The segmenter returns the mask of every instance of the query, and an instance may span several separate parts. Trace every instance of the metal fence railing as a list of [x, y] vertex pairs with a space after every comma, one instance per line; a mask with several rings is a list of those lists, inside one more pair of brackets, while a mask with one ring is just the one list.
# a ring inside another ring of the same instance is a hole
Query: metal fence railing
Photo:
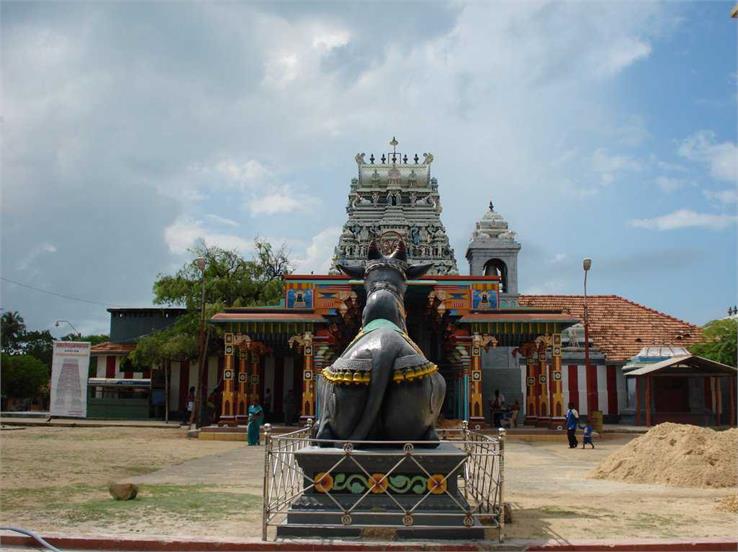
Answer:
[[[501, 429], [493, 436], [470, 430], [464, 421], [462, 428], [437, 430], [442, 442], [453, 445], [458, 462], [442, 477], [435, 473], [423, 442], [385, 441], [326, 441], [312, 438], [314, 428], [310, 419], [306, 427], [287, 434], [272, 434], [270, 425], [265, 425], [265, 458], [263, 496], [262, 538], [267, 541], [269, 528], [282, 526], [286, 523], [292, 507], [303, 497], [320, 496], [323, 506], [319, 511], [301, 510], [302, 519], [311, 514], [316, 514], [315, 523], [298, 522], [298, 526], [309, 527], [370, 529], [375, 528], [421, 528], [463, 531], [464, 527], [484, 527], [498, 530], [497, 538], [502, 542], [504, 525], [503, 493], [504, 489], [504, 452], [505, 430]], [[332, 446], [329, 464], [318, 473], [304, 473], [298, 462], [298, 454], [322, 444]], [[371, 447], [373, 459], [384, 450], [395, 450], [386, 454], [391, 460], [383, 473], [372, 473], [372, 468], [361, 453]], [[446, 507], [443, 512], [428, 509], [428, 505], [440, 495], [445, 501]], [[382, 497], [388, 505], [379, 511], [371, 499]], [[412, 467], [413, 476], [398, 467]]]

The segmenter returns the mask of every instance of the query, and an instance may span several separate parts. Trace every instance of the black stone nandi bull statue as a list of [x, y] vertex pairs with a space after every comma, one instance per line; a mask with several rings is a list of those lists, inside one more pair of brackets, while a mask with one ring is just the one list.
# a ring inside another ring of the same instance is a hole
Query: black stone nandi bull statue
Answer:
[[337, 266], [341, 271], [357, 279], [364, 278], [367, 300], [362, 315], [362, 329], [331, 367], [324, 369], [318, 387], [321, 410], [317, 438], [333, 440], [378, 440], [439, 441], [434, 426], [445, 396], [445, 380], [438, 372], [437, 366], [429, 361], [408, 335], [405, 320], [404, 295], [407, 287], [406, 280], [418, 278], [431, 268], [431, 264], [410, 266], [407, 262], [405, 244], [401, 241], [391, 256], [383, 256], [372, 241], [365, 266]]

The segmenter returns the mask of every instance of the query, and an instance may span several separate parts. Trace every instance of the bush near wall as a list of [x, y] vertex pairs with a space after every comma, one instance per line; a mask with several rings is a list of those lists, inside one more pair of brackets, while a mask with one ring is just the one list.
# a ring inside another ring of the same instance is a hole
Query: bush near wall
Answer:
[[0, 369], [0, 387], [3, 397], [18, 399], [24, 399], [35, 398], [41, 393], [44, 386], [48, 386], [50, 375], [49, 367], [36, 357], [29, 355], [12, 355], [2, 354]]

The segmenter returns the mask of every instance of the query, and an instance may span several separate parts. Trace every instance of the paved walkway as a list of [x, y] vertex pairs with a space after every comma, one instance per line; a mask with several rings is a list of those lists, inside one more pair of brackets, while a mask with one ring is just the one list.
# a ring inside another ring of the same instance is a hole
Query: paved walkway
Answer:
[[31, 426], [54, 427], [122, 427], [155, 428], [163, 428], [170, 429], [179, 427], [180, 423], [174, 421], [167, 423], [160, 420], [103, 420], [67, 418], [54, 418], [49, 421], [47, 417], [20, 417], [3, 415], [0, 418], [0, 425], [26, 427]]

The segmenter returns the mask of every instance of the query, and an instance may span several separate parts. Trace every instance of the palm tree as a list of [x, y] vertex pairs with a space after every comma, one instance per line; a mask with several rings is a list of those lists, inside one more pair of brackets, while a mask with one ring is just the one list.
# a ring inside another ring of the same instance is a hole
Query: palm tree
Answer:
[[8, 311], [3, 313], [0, 319], [0, 345], [4, 353], [12, 353], [16, 351], [20, 339], [27, 329], [23, 318], [17, 311]]

